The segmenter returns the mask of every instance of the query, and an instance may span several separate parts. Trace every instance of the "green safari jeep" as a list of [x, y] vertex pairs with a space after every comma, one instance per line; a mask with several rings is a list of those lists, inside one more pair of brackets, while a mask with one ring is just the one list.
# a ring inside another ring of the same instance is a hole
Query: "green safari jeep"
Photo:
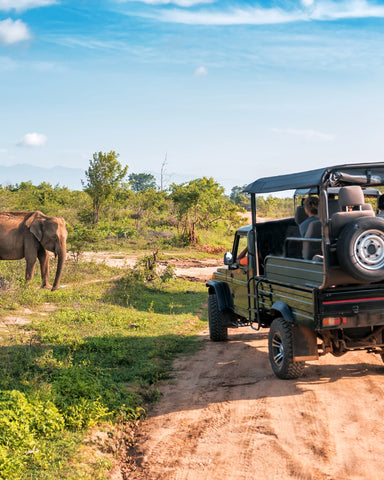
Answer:
[[[300, 173], [259, 179], [252, 183], [244, 190], [251, 195], [252, 224], [238, 229], [235, 235], [232, 251], [224, 255], [224, 267], [217, 269], [211, 281], [207, 281], [210, 337], [212, 341], [226, 341], [228, 336], [228, 329], [249, 326], [256, 330], [269, 328], [268, 343], [270, 363], [276, 376], [283, 379], [297, 378], [302, 374], [306, 361], [315, 360], [328, 352], [338, 357], [352, 350], [364, 350], [384, 356], [384, 219], [376, 215], [379, 186], [384, 186], [384, 163], [371, 163], [334, 166]], [[258, 223], [256, 194], [295, 190], [294, 216], [280, 220]], [[304, 237], [300, 233], [299, 226], [306, 216], [298, 200], [313, 195], [318, 201], [318, 214], [309, 225]]]

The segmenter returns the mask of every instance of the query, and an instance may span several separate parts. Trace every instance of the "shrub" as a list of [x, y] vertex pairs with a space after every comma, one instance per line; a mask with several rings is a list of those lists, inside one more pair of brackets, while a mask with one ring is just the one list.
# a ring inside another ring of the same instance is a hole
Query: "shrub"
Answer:
[[106, 407], [104, 407], [100, 401], [100, 392], [104, 390], [101, 383], [96, 373], [84, 362], [78, 365], [74, 365], [64, 370], [59, 371], [52, 387], [55, 398], [55, 402], [62, 413], [67, 427], [74, 430], [82, 429], [96, 424], [99, 420], [107, 418], [111, 414]]
[[39, 443], [43, 438], [47, 439], [52, 437], [63, 431], [64, 427], [64, 419], [54, 404], [50, 401], [30, 400], [24, 393], [14, 390], [0, 392], [0, 478], [21, 478], [20, 473], [24, 467], [29, 461], [33, 461], [33, 456]]
[[72, 227], [68, 226], [68, 230], [67, 249], [71, 252], [76, 264], [78, 261], [80, 256], [89, 245], [93, 244], [99, 240], [101, 236], [100, 232], [95, 228], [84, 226], [80, 224], [77, 224]]

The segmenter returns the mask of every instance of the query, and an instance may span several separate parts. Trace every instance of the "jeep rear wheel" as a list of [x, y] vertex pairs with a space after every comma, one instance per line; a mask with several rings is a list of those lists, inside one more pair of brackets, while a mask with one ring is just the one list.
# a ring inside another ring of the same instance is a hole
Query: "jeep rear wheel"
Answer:
[[219, 309], [216, 294], [210, 294], [208, 298], [208, 311], [209, 327], [210, 339], [215, 342], [226, 341], [228, 337], [228, 328], [226, 322], [225, 315]]
[[289, 379], [298, 378], [303, 372], [305, 366], [305, 362], [297, 362], [293, 360], [293, 343], [292, 324], [281, 317], [274, 320], [271, 325], [269, 333], [268, 346], [269, 344], [269, 357], [272, 369], [276, 376], [282, 379]]
[[384, 279], [384, 219], [373, 217], [362, 217], [347, 224], [342, 230], [337, 243], [337, 254], [340, 265], [343, 270], [359, 281], [367, 282], [380, 281]]

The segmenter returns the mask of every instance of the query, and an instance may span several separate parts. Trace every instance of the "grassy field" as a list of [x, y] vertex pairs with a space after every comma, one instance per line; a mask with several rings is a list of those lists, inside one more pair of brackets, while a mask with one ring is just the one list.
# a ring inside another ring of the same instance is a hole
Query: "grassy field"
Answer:
[[[89, 263], [67, 264], [62, 281], [64, 287], [55, 292], [40, 289], [38, 274], [31, 284], [25, 285], [23, 277], [24, 262], [0, 262], [0, 479], [105, 479], [119, 452], [118, 445], [122, 438], [127, 442], [129, 426], [145, 415], [147, 406], [159, 398], [158, 382], [171, 376], [171, 362], [177, 354], [191, 352], [198, 348], [196, 333], [204, 327], [206, 292], [205, 284], [172, 279], [167, 281], [157, 278], [151, 282], [145, 282], [141, 276], [128, 269], [124, 270]], [[102, 448], [91, 439], [105, 438]]]

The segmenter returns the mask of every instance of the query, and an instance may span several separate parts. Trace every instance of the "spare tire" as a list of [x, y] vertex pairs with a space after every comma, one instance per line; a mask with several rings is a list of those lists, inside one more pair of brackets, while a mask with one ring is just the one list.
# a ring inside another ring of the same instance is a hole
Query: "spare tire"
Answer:
[[336, 248], [338, 260], [342, 269], [356, 279], [363, 282], [374, 282], [384, 280], [384, 219], [375, 217], [361, 217], [346, 224], [339, 235]]

